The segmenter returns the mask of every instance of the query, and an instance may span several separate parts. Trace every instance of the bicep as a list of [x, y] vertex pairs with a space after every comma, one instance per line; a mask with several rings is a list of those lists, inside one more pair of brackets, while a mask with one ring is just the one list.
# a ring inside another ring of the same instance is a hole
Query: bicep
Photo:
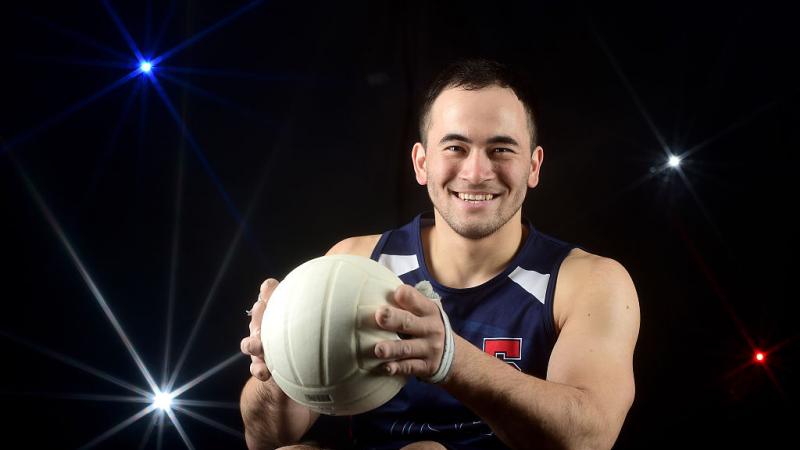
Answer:
[[572, 386], [582, 390], [588, 394], [606, 417], [618, 420], [620, 426], [632, 403], [635, 391], [632, 364], [633, 353], [639, 329], [639, 306], [634, 286], [624, 268], [613, 260], [604, 260], [592, 269], [583, 280], [585, 288], [577, 291], [567, 319], [563, 325], [549, 362], [547, 380]]

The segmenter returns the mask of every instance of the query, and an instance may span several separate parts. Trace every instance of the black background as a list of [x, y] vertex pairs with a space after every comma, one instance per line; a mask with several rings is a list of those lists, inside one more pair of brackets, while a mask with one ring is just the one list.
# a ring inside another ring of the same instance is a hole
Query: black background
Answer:
[[[170, 367], [174, 365], [207, 299], [211, 298], [177, 384], [183, 383], [236, 353], [247, 324], [245, 313], [265, 276], [279, 277], [347, 236], [377, 233], [404, 223], [430, 206], [425, 192], [413, 179], [409, 151], [416, 139], [416, 108], [425, 85], [444, 64], [458, 57], [488, 56], [522, 68], [533, 81], [545, 158], [540, 186], [529, 192], [523, 211], [540, 230], [622, 262], [635, 280], [643, 319], [634, 361], [638, 392], [616, 448], [771, 446], [791, 436], [797, 415], [796, 233], [798, 138], [798, 38], [795, 11], [765, 2], [660, 2], [644, 5], [562, 2], [409, 2], [317, 3], [264, 1], [182, 48], [154, 70], [191, 137], [188, 141], [151, 83], [142, 75], [84, 105], [80, 102], [135, 69], [136, 61], [102, 2], [31, 3], [0, 6], [0, 192], [3, 246], [0, 397], [5, 405], [3, 436], [23, 447], [77, 448], [141, 409], [143, 404], [76, 400], [70, 394], [131, 395], [127, 391], [33, 348], [46, 348], [145, 388], [144, 380], [24, 181], [28, 176], [155, 378], [160, 379], [171, 285], [175, 300]], [[150, 55], [163, 22], [166, 26], [155, 55], [176, 47], [242, 7], [243, 1], [114, 2], [112, 6], [142, 51]], [[186, 393], [186, 398], [235, 403], [249, 371], [244, 357]], [[243, 448], [243, 441], [179, 413], [195, 448]], [[100, 444], [104, 448], [139, 447], [149, 420], [141, 420]], [[230, 408], [195, 409], [231, 429], [242, 429], [237, 409]], [[693, 149], [679, 172], [662, 169], [666, 156], [655, 130], [675, 155]], [[166, 429], [164, 449], [183, 446], [174, 428]], [[767, 365], [752, 364], [755, 348], [767, 351]], [[124, 61], [100, 47], [111, 47], [128, 58]]]

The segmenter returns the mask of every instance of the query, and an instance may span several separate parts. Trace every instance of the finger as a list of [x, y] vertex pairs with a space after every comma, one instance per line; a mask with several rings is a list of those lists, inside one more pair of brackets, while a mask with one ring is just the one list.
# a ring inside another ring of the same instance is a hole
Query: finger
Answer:
[[384, 366], [385, 372], [390, 375], [398, 375], [416, 376], [422, 378], [429, 378], [435, 371], [426, 360], [418, 359], [404, 359], [404, 360], [388, 362]]
[[380, 306], [375, 313], [375, 319], [379, 327], [386, 330], [393, 331], [403, 334], [415, 336], [426, 334], [427, 328], [423, 319], [407, 311], [389, 306]]
[[272, 293], [278, 285], [280, 283], [276, 279], [272, 278], [268, 278], [268, 279], [264, 281], [261, 285], [258, 299], [266, 304], [269, 300]]
[[255, 377], [261, 381], [265, 381], [269, 380], [270, 376], [271, 376], [267, 368], [265, 363], [259, 362], [252, 362], [250, 365], [250, 373]]
[[411, 286], [403, 284], [395, 290], [394, 298], [396, 305], [420, 317], [438, 313], [438, 307], [427, 297]]
[[430, 347], [426, 341], [421, 339], [407, 339], [395, 341], [386, 341], [376, 344], [374, 351], [376, 357], [383, 359], [393, 359], [426, 358], [430, 352]]
[[242, 352], [246, 354], [263, 358], [264, 354], [262, 342], [261, 342], [260, 338], [250, 336], [245, 338], [241, 341], [240, 345]]
[[263, 320], [263, 314], [266, 306], [262, 301], [257, 300], [253, 305], [250, 311], [250, 321], [248, 326], [251, 336], [260, 333], [261, 327]]
[[279, 285], [278, 281], [272, 278], [269, 278], [262, 283], [260, 287], [258, 299], [253, 305], [250, 311], [251, 318], [249, 326], [251, 334], [254, 334], [260, 332], [263, 319], [263, 315], [268, 301], [274, 290]]

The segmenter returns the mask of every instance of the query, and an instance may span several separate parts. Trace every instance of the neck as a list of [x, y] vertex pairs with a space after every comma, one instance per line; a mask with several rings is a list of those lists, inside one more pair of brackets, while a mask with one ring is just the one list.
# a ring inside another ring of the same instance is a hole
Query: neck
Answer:
[[421, 230], [426, 262], [431, 274], [439, 283], [452, 288], [467, 288], [477, 286], [486, 282], [504, 270], [511, 261], [521, 246], [528, 232], [527, 228], [522, 226], [520, 210], [506, 224], [490, 235], [480, 239], [468, 239], [455, 232], [439, 214], [435, 211], [435, 225]]

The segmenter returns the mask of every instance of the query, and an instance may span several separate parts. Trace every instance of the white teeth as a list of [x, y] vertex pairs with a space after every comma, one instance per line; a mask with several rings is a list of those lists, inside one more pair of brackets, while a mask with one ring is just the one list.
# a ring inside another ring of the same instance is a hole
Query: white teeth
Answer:
[[474, 201], [486, 201], [491, 200], [495, 196], [492, 194], [474, 194], [462, 193], [458, 192], [458, 197], [463, 200]]

